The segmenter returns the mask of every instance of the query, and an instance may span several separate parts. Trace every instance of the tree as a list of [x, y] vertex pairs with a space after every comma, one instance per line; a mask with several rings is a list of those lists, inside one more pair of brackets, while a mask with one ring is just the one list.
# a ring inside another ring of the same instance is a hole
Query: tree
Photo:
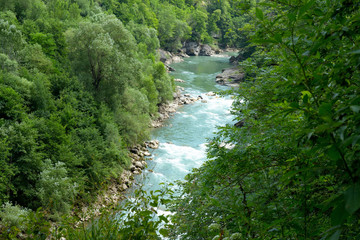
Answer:
[[92, 90], [97, 98], [102, 101], [111, 102], [111, 97], [117, 94], [121, 94], [124, 90], [125, 86], [136, 80], [138, 67], [139, 64], [133, 55], [136, 50], [136, 46], [135, 41], [129, 31], [127, 31], [121, 22], [113, 16], [108, 16], [103, 14], [93, 15], [91, 22], [83, 22], [80, 27], [68, 33], [68, 40], [70, 47], [70, 54], [77, 74], [87, 87]]
[[301, 1], [294, 5], [279, 1], [268, 4], [259, 5], [252, 10], [254, 15], [253, 32], [250, 37], [257, 50], [251, 58], [242, 62], [241, 66], [246, 73], [247, 79], [234, 93], [235, 99], [232, 111], [239, 122], [234, 126], [219, 127], [218, 135], [211, 141], [208, 153], [209, 160], [200, 168], [193, 171], [182, 185], [182, 195], [176, 199], [173, 206], [176, 213], [173, 218], [175, 235], [185, 239], [220, 238], [238, 236], [253, 239], [312, 239], [316, 238], [333, 239], [359, 239], [359, 152], [359, 103], [359, 52], [358, 48], [359, 36], [359, 3], [344, 1]]

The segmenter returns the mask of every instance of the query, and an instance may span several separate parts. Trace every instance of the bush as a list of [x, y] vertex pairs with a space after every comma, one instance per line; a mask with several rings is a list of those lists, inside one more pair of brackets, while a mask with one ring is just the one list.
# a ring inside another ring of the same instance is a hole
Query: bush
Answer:
[[59, 162], [52, 164], [51, 160], [47, 159], [44, 164], [43, 170], [40, 174], [40, 178], [38, 184], [38, 196], [41, 200], [43, 206], [48, 209], [51, 213], [53, 218], [57, 219], [60, 215], [64, 214], [69, 213], [70, 209], [70, 205], [76, 193], [77, 184], [72, 182], [67, 176], [67, 171], [63, 162]]
[[0, 212], [0, 216], [1, 220], [0, 222], [2, 226], [7, 228], [11, 228], [15, 227], [20, 230], [25, 230], [26, 226], [26, 219], [29, 214], [30, 210], [27, 209], [17, 205], [11, 205], [13, 204], [9, 202], [5, 202], [7, 203], [3, 204], [2, 209]]

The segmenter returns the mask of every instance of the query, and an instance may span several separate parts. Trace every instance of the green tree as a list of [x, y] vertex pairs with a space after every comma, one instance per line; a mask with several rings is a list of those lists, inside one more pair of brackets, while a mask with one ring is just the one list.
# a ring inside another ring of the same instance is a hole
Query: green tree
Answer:
[[70, 205], [76, 193], [77, 184], [72, 182], [70, 178], [68, 178], [66, 169], [64, 163], [60, 162], [53, 164], [50, 159], [45, 160], [40, 174], [40, 178], [37, 184], [37, 188], [38, 194], [43, 206], [49, 210], [53, 215], [54, 219], [58, 219], [59, 215], [69, 213], [70, 209]]
[[138, 65], [137, 61], [134, 57], [134, 51], [136, 51], [136, 46], [135, 41], [130, 32], [126, 30], [122, 23], [113, 16], [107, 16], [103, 14], [92, 16], [92, 22], [85, 22], [77, 29], [68, 34], [68, 39], [70, 47], [70, 51], [74, 65], [74, 69], [79, 77], [85, 84], [88, 88], [92, 90], [101, 101], [112, 102], [111, 97], [117, 94], [121, 94], [124, 90], [125, 85], [131, 84], [131, 81], [136, 81]]
[[344, 1], [302, 1], [294, 5], [283, 2], [275, 2], [258, 6], [250, 11], [254, 14], [252, 43], [257, 45], [257, 52], [249, 59], [240, 64], [248, 79], [234, 92], [235, 98], [233, 109], [238, 125], [219, 128], [218, 136], [211, 141], [208, 153], [209, 160], [201, 168], [194, 170], [183, 184], [182, 194], [174, 203], [174, 234], [184, 239], [192, 239], [232, 237], [236, 233], [244, 238], [271, 239], [318, 239], [357, 239], [359, 235], [359, 138], [359, 99], [358, 95], [359, 70], [358, 51], [359, 31], [359, 3]]

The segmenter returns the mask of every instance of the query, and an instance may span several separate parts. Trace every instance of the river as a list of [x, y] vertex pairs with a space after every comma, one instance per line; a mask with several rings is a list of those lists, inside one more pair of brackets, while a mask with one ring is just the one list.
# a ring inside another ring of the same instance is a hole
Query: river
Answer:
[[194, 97], [201, 96], [207, 103], [199, 101], [179, 108], [176, 114], [164, 123], [165, 126], [152, 131], [152, 139], [157, 139], [160, 143], [160, 147], [152, 152], [152, 160], [147, 161], [149, 167], [144, 170], [142, 175], [137, 176], [136, 182], [140, 182], [145, 190], [155, 190], [159, 188], [159, 184], [163, 182], [173, 182], [176, 180], [182, 180], [194, 168], [200, 167], [206, 159], [206, 143], [208, 139], [214, 136], [218, 126], [223, 126], [227, 123], [231, 123], [233, 118], [229, 111], [233, 100], [229, 97], [222, 98], [215, 96], [204, 95], [212, 90], [213, 92], [230, 89], [228, 87], [219, 85], [215, 83], [215, 77], [222, 69], [230, 67], [229, 61], [229, 57], [223, 56], [210, 57], [200, 56], [185, 58], [183, 62], [170, 65], [177, 71], [170, 73], [176, 78], [184, 80], [184, 83], [175, 83], [185, 89], [184, 94], [189, 94]]

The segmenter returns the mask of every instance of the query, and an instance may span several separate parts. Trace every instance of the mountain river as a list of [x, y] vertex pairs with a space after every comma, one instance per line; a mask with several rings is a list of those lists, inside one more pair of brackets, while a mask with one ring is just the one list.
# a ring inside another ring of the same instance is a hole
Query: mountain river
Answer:
[[152, 139], [157, 139], [160, 143], [159, 149], [152, 150], [153, 160], [147, 161], [148, 166], [141, 175], [137, 176], [136, 182], [141, 184], [145, 190], [154, 190], [158, 189], [161, 182], [173, 182], [176, 180], [182, 180], [194, 168], [200, 167], [206, 159], [206, 145], [207, 139], [213, 137], [216, 131], [216, 126], [222, 126], [233, 121], [233, 117], [230, 113], [230, 107], [233, 100], [229, 97], [208, 96], [205, 94], [211, 91], [215, 92], [229, 89], [229, 87], [216, 84], [215, 79], [216, 75], [220, 73], [222, 69], [230, 67], [228, 56], [215, 56], [209, 57], [201, 56], [185, 58], [183, 62], [170, 65], [177, 71], [171, 73], [175, 78], [184, 79], [185, 83], [175, 83], [184, 88], [183, 94], [189, 94], [193, 97], [201, 96], [208, 103], [204, 103], [199, 100], [191, 104], [182, 106], [178, 108], [177, 113], [165, 122], [163, 127], [152, 130]]

